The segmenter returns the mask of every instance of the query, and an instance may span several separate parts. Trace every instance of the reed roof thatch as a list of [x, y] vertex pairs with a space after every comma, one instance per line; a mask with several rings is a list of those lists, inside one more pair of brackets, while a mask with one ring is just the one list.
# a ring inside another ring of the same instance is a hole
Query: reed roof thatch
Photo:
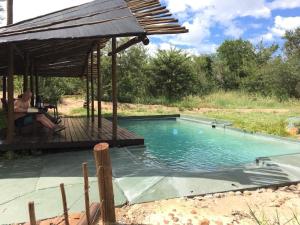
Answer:
[[87, 72], [86, 64], [89, 54], [98, 43], [102, 48], [111, 37], [121, 37], [136, 36], [140, 37], [149, 35], [170, 34], [184, 33], [188, 31], [179, 25], [177, 20], [172, 18], [168, 10], [160, 4], [159, 0], [96, 0], [91, 2], [77, 6], [72, 7], [0, 28], [0, 71], [0, 75], [5, 75], [7, 68], [7, 44], [13, 44], [15, 49], [14, 54], [15, 70], [15, 74], [24, 74], [26, 58], [33, 63], [39, 76], [81, 76]]

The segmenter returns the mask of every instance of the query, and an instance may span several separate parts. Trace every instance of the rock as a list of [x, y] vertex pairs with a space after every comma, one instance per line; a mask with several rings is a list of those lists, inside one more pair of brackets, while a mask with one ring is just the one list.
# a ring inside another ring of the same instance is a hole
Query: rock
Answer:
[[166, 219], [164, 219], [163, 222], [165, 224], [169, 224], [170, 221]]
[[266, 191], [264, 188], [259, 189], [257, 191], [258, 193], [262, 193]]
[[286, 186], [282, 187], [281, 187], [277, 190], [282, 191], [287, 191], [288, 189], [288, 187]]
[[210, 225], [210, 221], [208, 219], [204, 219], [200, 221], [199, 224], [200, 225]]
[[227, 193], [227, 196], [234, 196], [236, 194], [232, 191], [231, 191]]
[[211, 194], [207, 194], [209, 195], [205, 195], [204, 198], [205, 199], [209, 199], [213, 198], [213, 195]]
[[295, 185], [290, 185], [289, 188], [289, 190], [294, 191], [298, 190], [297, 189], [297, 186]]
[[244, 191], [243, 194], [248, 196], [252, 195], [252, 192], [248, 191]]
[[174, 217], [173, 220], [173, 222], [178, 222], [179, 220], [179, 218], [178, 217]]
[[223, 222], [221, 221], [216, 221], [215, 224], [218, 225], [223, 225]]
[[288, 134], [292, 135], [290, 136], [295, 136], [299, 134], [299, 128], [295, 127], [291, 127], [293, 128], [288, 128], [287, 130]]
[[172, 213], [169, 213], [168, 216], [172, 219], [176, 216]]
[[212, 196], [215, 198], [222, 198], [223, 197], [222, 193], [216, 193]]
[[237, 196], [241, 196], [242, 195], [241, 191], [236, 191], [235, 194]]
[[191, 214], [197, 214], [197, 212], [194, 208], [192, 211], [191, 209]]
[[266, 190], [266, 192], [271, 193], [275, 192], [274, 191], [273, 189], [269, 188]]

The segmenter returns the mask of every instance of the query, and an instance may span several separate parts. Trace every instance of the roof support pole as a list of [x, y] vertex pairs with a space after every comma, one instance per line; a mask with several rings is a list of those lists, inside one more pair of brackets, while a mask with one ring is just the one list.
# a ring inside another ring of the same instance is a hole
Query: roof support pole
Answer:
[[7, 0], [7, 25], [13, 24], [13, 0]]
[[117, 41], [115, 37], [113, 38], [112, 39], [112, 50], [113, 54], [112, 55], [112, 69], [111, 67], [112, 75], [112, 97], [113, 109], [113, 113], [112, 118], [113, 116], [112, 127], [112, 133], [113, 145], [116, 146], [117, 144], [117, 106], [118, 108], [117, 98], [117, 57], [116, 51], [117, 45]]
[[34, 80], [33, 76], [34, 72], [34, 66], [32, 62], [31, 66], [30, 79], [30, 90], [32, 94], [31, 101], [31, 107], [35, 106], [34, 105], [34, 82], [33, 78]]
[[87, 59], [87, 65], [86, 69], [87, 67], [86, 80], [86, 102], [87, 114], [87, 118], [91, 117], [90, 116], [90, 100], [89, 85], [89, 76], [88, 67], [89, 69], [88, 65], [89, 61]]
[[5, 102], [7, 98], [7, 78], [8, 77], [4, 76], [2, 78], [2, 87], [3, 91], [2, 89], [3, 92], [2, 97]]
[[90, 79], [91, 83], [91, 112], [92, 122], [94, 122], [95, 118], [94, 111], [95, 113], [94, 101], [95, 103], [94, 96], [94, 70], [93, 72], [94, 66], [94, 57], [93, 50], [92, 48], [91, 55], [91, 65], [90, 70], [91, 68], [91, 81]]
[[98, 128], [102, 128], [102, 118], [101, 120], [102, 114], [102, 81], [101, 64], [101, 48], [99, 43], [97, 46], [97, 92], [98, 110]]
[[27, 54], [25, 57], [25, 73], [23, 77], [23, 92], [24, 92], [28, 90], [28, 77], [30, 65], [29, 64], [29, 58]]
[[39, 79], [36, 66], [34, 68], [35, 84], [35, 103], [37, 107], [37, 104], [39, 101]]
[[[6, 139], [7, 143], [11, 143], [13, 141], [14, 133], [14, 49], [12, 44], [8, 45], [8, 66], [7, 75], [8, 103], [8, 110], [7, 131], [7, 135]], [[13, 23], [13, 0], [7, 0], [7, 25], [9, 25]]]
[[8, 72], [7, 76], [8, 96], [8, 116], [7, 131], [7, 135], [6, 139], [7, 143], [11, 143], [13, 141], [14, 133], [14, 54], [13, 47], [14, 46], [10, 45], [8, 47]]

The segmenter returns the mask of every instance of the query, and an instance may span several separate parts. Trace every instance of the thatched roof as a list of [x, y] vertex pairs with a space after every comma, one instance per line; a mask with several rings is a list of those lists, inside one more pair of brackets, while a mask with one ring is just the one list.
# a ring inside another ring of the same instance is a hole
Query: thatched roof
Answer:
[[25, 58], [29, 56], [29, 61], [35, 65], [37, 71], [40, 76], [82, 76], [87, 71], [86, 64], [89, 54], [98, 42], [103, 48], [108, 40], [113, 37], [142, 36], [157, 34], [164, 34], [183, 33], [188, 31], [176, 23], [178, 21], [170, 17], [169, 11], [156, 0], [96, 0], [91, 2], [62, 10], [0, 28], [0, 56], [2, 60], [0, 62], [0, 75], [5, 75], [7, 67], [7, 43], [15, 45], [15, 74], [24, 74], [25, 65]]

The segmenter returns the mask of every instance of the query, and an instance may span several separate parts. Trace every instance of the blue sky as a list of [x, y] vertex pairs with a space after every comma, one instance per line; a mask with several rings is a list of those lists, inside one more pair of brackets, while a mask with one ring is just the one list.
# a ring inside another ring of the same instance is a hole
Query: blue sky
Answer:
[[196, 54], [209, 53], [213, 53], [224, 40], [229, 39], [243, 38], [250, 41], [255, 44], [262, 40], [266, 44], [278, 43], [283, 44], [282, 36], [286, 30], [292, 30], [300, 26], [300, 0], [209, 0], [163, 0], [164, 4], [180, 19], [180, 23], [185, 25], [191, 31], [187, 34], [166, 37], [162, 38], [156, 38], [152, 43], [152, 48], [169, 48], [173, 46], [185, 49]]
[[[282, 43], [282, 36], [286, 30], [293, 30], [300, 25], [300, 0], [162, 0], [163, 4], [168, 7], [175, 17], [179, 18], [181, 24], [185, 25], [190, 31], [188, 34], [164, 36], [159, 36], [151, 38], [150, 51], [154, 52], [158, 49], [167, 49], [175, 46], [196, 54], [209, 53], [215, 52], [217, 48], [224, 40], [229, 39], [241, 38], [249, 40], [255, 44], [262, 40], [267, 44], [275, 43]], [[14, 0], [15, 22], [47, 13], [68, 7], [91, 1], [89, 0]], [[5, 6], [5, 0], [0, 0], [0, 5]], [[1, 24], [5, 25], [5, 18]], [[5, 17], [5, 11], [1, 15]]]

